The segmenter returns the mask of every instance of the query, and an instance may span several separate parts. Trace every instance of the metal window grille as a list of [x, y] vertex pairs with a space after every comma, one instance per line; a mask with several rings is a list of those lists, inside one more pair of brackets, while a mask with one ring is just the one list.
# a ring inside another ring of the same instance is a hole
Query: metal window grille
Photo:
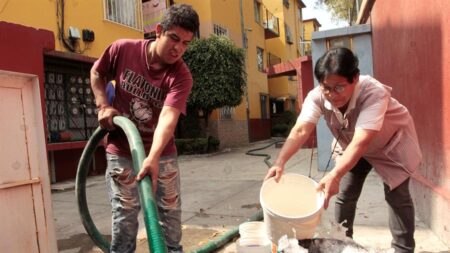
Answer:
[[263, 71], [264, 69], [264, 50], [261, 48], [257, 47], [257, 64], [258, 70]]
[[234, 112], [234, 108], [227, 106], [225, 106], [220, 109], [220, 118], [223, 119], [232, 119], [233, 117]]
[[285, 28], [286, 42], [289, 44], [293, 44], [293, 41], [291, 32], [290, 27], [286, 24], [285, 23]]
[[142, 2], [139, 0], [104, 0], [104, 15], [105, 19], [119, 24], [133, 28], [139, 30], [143, 30], [142, 11]]
[[218, 36], [224, 36], [228, 37], [228, 30], [225, 28], [219, 25], [215, 24], [214, 24], [213, 28], [214, 30], [214, 34]]

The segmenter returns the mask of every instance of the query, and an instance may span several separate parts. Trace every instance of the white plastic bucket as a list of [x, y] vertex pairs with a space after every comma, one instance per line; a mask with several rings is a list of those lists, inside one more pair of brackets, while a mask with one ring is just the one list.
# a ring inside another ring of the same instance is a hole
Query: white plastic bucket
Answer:
[[257, 238], [242, 238], [238, 239], [236, 243], [236, 247], [237, 253], [271, 253], [272, 251], [272, 245], [271, 241], [267, 238], [255, 237]]
[[267, 233], [266, 226], [264, 222], [258, 221], [248, 221], [250, 222], [245, 222], [240, 225], [239, 226], [239, 234], [241, 238], [251, 238], [258, 237], [267, 238]]
[[254, 221], [252, 222], [247, 222], [243, 223], [239, 226], [239, 230], [240, 238], [236, 243], [236, 249], [238, 253], [271, 253], [272, 243], [269, 239], [267, 235], [266, 225], [262, 222]]
[[279, 239], [285, 234], [289, 238], [306, 239], [314, 237], [315, 230], [320, 221], [320, 217], [323, 210], [324, 196], [323, 192], [316, 192], [317, 183], [313, 180], [305, 176], [298, 174], [288, 173], [283, 175], [278, 183], [272, 178], [264, 182], [260, 191], [260, 200], [264, 215], [264, 221], [266, 225], [269, 239], [276, 245]]

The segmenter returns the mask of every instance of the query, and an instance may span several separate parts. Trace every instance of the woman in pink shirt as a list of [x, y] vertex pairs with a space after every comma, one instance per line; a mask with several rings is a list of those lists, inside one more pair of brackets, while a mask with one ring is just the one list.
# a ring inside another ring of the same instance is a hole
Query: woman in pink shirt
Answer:
[[325, 208], [327, 208], [330, 198], [337, 194], [335, 213], [336, 222], [343, 224], [347, 229], [347, 236], [352, 237], [356, 206], [366, 177], [373, 167], [384, 182], [385, 198], [389, 207], [389, 225], [393, 239], [391, 244], [396, 252], [414, 252], [415, 245], [414, 236], [414, 208], [409, 189], [409, 178], [419, 164], [422, 157], [413, 120], [406, 107], [390, 96], [392, 88], [384, 85], [372, 77], [360, 75], [357, 58], [348, 48], [334, 48], [325, 53], [316, 63], [314, 73], [320, 85], [310, 91], [302, 106], [302, 110], [281, 151], [274, 164], [267, 174], [266, 179], [273, 177], [278, 181], [283, 173], [285, 163], [297, 152], [308, 138], [321, 116], [323, 116], [337, 143], [337, 147], [342, 150], [336, 158], [335, 168], [319, 182], [318, 189], [325, 192]]

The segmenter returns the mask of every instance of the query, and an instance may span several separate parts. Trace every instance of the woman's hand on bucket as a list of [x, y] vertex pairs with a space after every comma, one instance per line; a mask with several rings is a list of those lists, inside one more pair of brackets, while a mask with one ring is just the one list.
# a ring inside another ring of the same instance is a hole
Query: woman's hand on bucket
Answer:
[[273, 165], [268, 171], [264, 179], [265, 180], [267, 180], [271, 178], [271, 177], [275, 177], [275, 181], [278, 183], [282, 175], [283, 171], [284, 170], [282, 166]]
[[324, 208], [327, 209], [331, 198], [332, 197], [339, 192], [339, 189], [340, 177], [333, 173], [333, 171], [329, 173], [323, 178], [322, 178], [316, 188], [317, 191], [323, 191], [324, 193]]

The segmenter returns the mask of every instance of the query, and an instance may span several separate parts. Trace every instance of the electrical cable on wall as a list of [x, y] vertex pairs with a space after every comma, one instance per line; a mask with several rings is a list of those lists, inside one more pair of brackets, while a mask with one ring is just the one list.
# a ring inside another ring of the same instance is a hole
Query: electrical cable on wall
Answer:
[[87, 50], [90, 48], [90, 42], [84, 41], [84, 45], [85, 45], [83, 50], [77, 50], [76, 46], [78, 43], [73, 39], [67, 38], [65, 35], [64, 20], [65, 0], [57, 0], [56, 3], [56, 16], [57, 24], [58, 38], [62, 43], [63, 47], [70, 51], [70, 52], [82, 54]]

